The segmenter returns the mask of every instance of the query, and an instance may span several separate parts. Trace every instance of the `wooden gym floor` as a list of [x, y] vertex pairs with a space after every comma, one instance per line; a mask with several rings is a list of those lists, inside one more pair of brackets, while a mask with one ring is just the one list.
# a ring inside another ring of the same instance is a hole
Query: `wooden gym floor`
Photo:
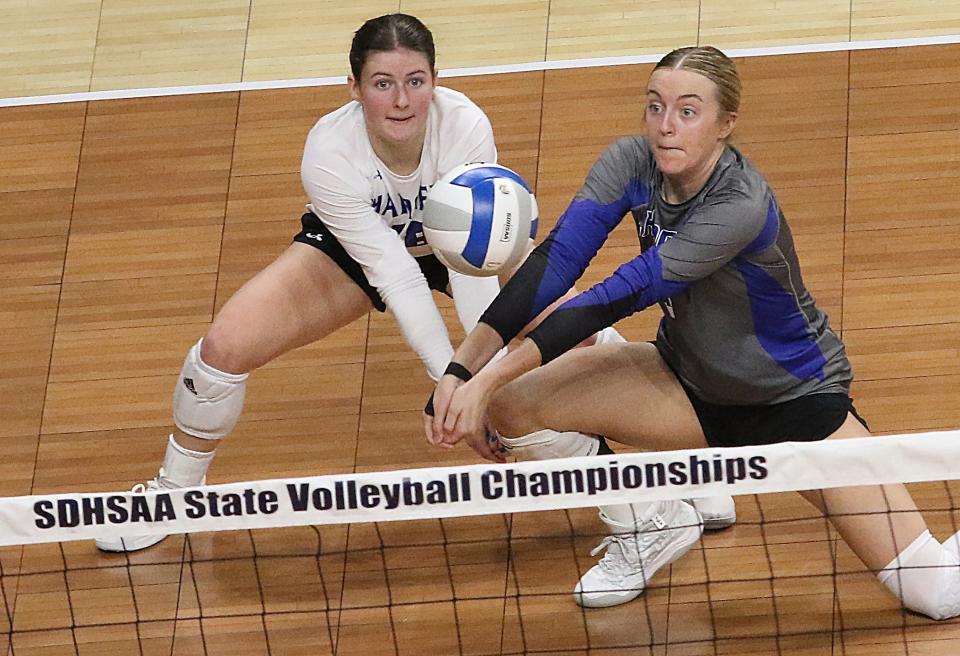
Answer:
[[[874, 580], [796, 497], [739, 498], [740, 525], [706, 539], [636, 603], [584, 614], [567, 597], [600, 530], [589, 511], [516, 516], [508, 569], [504, 518], [221, 534], [193, 536], [187, 552], [194, 565], [181, 568], [182, 537], [128, 561], [98, 554], [89, 543], [0, 549], [4, 603], [0, 619], [0, 652], [12, 655], [94, 654], [506, 653], [741, 654], [954, 654], [960, 647], [960, 626], [903, 616]], [[169, 396], [184, 354], [232, 292], [276, 255], [292, 237], [304, 202], [298, 173], [304, 135], [317, 118], [347, 100], [344, 86], [331, 86], [38, 104], [0, 110], [0, 495], [125, 489], [155, 472], [169, 427]], [[960, 201], [960, 44], [738, 57], [746, 90], [735, 142], [771, 179], [794, 230], [807, 283], [848, 345], [857, 376], [856, 403], [877, 432], [898, 433], [960, 426]], [[960, 35], [960, 2], [894, 1], [722, 2], [543, 1], [356, 3], [250, 0], [148, 2], [108, 0], [15, 0], [0, 7], [0, 98], [181, 85], [239, 83], [345, 74], [349, 35], [365, 18], [400, 9], [423, 17], [437, 35], [440, 68], [658, 53], [694, 42], [737, 48]], [[419, 411], [431, 385], [388, 316], [370, 315], [326, 340], [281, 358], [252, 376], [244, 418], [216, 457], [211, 482], [472, 463], [470, 452], [429, 450], [420, 434]], [[444, 78], [443, 84], [465, 91], [488, 111], [503, 161], [535, 184], [546, 233], [605, 144], [640, 129], [640, 95], [651, 65], [635, 64]], [[636, 252], [636, 236], [625, 221], [587, 273], [584, 287]], [[944, 486], [916, 487], [938, 537], [951, 533], [955, 516]], [[649, 310], [618, 326], [632, 340], [652, 336], [658, 313]], [[767, 526], [759, 518], [797, 518]]]

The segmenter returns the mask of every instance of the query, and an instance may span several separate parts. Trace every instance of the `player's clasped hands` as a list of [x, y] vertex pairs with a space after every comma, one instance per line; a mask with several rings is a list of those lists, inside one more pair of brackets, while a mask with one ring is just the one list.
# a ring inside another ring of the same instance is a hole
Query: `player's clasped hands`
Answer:
[[481, 456], [487, 460], [501, 463], [506, 461], [505, 456], [495, 432], [490, 428], [487, 417], [487, 406], [489, 399], [489, 391], [485, 387], [482, 379], [464, 382], [452, 375], [443, 375], [438, 383], [431, 398], [433, 404], [428, 403], [423, 416], [425, 432], [428, 443], [443, 448], [451, 448], [460, 441], [464, 441]]

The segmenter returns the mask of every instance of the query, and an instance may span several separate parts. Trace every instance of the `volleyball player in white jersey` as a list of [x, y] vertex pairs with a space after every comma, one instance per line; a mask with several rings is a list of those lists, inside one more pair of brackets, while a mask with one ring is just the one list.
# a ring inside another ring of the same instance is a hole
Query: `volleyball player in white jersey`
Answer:
[[[431, 32], [415, 17], [394, 13], [369, 20], [355, 34], [350, 53], [349, 91], [353, 101], [319, 119], [307, 138], [301, 167], [302, 181], [310, 202], [295, 241], [272, 263], [241, 287], [220, 311], [205, 337], [189, 350], [172, 401], [176, 432], [170, 436], [160, 474], [144, 486], [146, 491], [202, 484], [219, 440], [230, 432], [241, 414], [248, 373], [286, 352], [320, 339], [374, 310], [391, 309], [407, 342], [421, 358], [431, 378], [439, 379], [453, 352], [444, 322], [432, 298], [431, 288], [453, 296], [460, 321], [469, 331], [500, 288], [496, 278], [473, 278], [448, 271], [432, 254], [423, 237], [420, 219], [425, 193], [441, 174], [464, 162], [497, 160], [492, 128], [484, 112], [461, 92], [436, 87], [435, 54]], [[106, 551], [128, 551], [146, 548], [165, 536], [133, 536], [96, 542]]]

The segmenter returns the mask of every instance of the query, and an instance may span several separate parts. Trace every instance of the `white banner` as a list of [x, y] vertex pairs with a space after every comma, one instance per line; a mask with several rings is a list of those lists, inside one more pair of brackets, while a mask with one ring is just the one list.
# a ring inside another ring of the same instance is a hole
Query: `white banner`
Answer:
[[578, 458], [497, 465], [485, 464], [223, 484], [145, 494], [119, 493], [81, 493], [0, 498], [0, 546], [146, 534], [174, 533], [435, 518], [573, 508], [648, 500], [764, 493], [858, 485], [960, 479], [960, 430], [879, 437], [719, 449], [704, 449]]

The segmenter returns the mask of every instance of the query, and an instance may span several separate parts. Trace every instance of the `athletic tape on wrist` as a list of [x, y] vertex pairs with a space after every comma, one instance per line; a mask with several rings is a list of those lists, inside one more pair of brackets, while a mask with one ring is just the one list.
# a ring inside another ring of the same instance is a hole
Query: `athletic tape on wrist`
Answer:
[[454, 361], [451, 361], [446, 368], [443, 375], [452, 375], [467, 383], [472, 377], [471, 372], [464, 366]]

